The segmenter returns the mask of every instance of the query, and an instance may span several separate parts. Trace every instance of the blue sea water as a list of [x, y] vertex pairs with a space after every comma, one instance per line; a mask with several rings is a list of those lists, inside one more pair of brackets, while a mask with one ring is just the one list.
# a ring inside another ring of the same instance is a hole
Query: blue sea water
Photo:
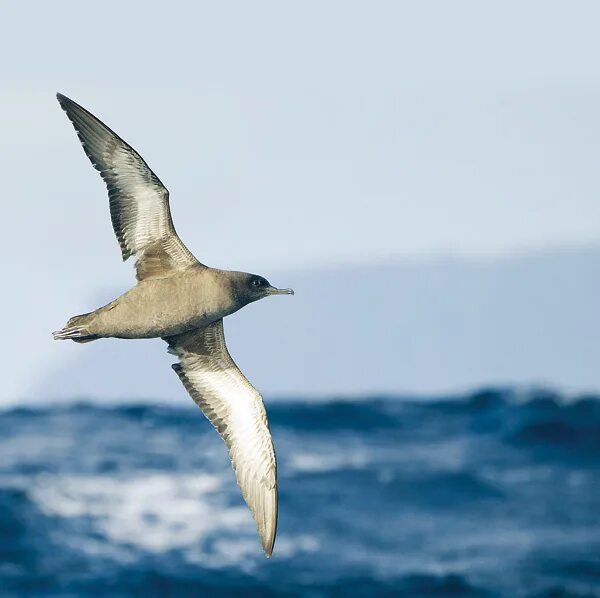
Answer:
[[600, 398], [586, 396], [567, 401], [550, 393], [488, 390], [462, 397], [424, 401], [372, 397], [356, 400], [270, 402], [268, 410], [279, 461], [280, 521], [274, 557], [264, 558], [252, 519], [239, 494], [221, 440], [193, 405], [176, 408], [149, 404], [112, 407], [77, 404], [49, 409], [19, 408], [0, 411], [0, 596], [252, 596], [564, 597], [600, 596]]

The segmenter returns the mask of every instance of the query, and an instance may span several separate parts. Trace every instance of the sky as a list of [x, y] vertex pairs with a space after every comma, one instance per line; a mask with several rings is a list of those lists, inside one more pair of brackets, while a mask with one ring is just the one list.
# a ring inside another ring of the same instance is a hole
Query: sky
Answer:
[[300, 2], [146, 2], [87, 4], [60, 1], [35, 5], [2, 1], [0, 145], [4, 226], [2, 328], [6, 339], [0, 351], [4, 369], [0, 401], [19, 396], [41, 372], [59, 366], [69, 348], [58, 347], [48, 335], [71, 315], [95, 308], [90, 304], [107, 289], [126, 288], [134, 281], [130, 264], [122, 265], [110, 224], [105, 190], [97, 173], [92, 169], [54, 95], [59, 90], [90, 109], [138, 150], [170, 191], [173, 216], [179, 235], [204, 264], [265, 274], [453, 257], [486, 261], [521, 253], [597, 245], [600, 238], [600, 179], [597, 166], [600, 132], [600, 39], [597, 34], [600, 8], [596, 2]]

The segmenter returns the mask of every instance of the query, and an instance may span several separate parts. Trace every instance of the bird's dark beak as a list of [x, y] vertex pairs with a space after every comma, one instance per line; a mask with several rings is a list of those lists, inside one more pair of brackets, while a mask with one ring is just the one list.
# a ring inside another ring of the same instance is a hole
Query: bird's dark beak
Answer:
[[268, 290], [268, 294], [271, 295], [294, 295], [294, 290], [289, 288], [285, 289], [281, 289], [273, 287], [269, 287]]

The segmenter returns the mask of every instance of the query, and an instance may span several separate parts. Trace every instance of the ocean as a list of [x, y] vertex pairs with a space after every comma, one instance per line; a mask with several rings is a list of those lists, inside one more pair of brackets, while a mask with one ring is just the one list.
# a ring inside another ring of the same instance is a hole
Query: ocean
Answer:
[[0, 410], [0, 596], [101, 596], [248, 596], [567, 597], [600, 596], [600, 397], [589, 396], [565, 398], [545, 390], [487, 389], [464, 396], [422, 400], [397, 397], [367, 397], [352, 399], [266, 401], [279, 464], [280, 518], [274, 556], [265, 559], [253, 522], [237, 488], [222, 441], [192, 403], [105, 406], [83, 402], [45, 408], [25, 407]]

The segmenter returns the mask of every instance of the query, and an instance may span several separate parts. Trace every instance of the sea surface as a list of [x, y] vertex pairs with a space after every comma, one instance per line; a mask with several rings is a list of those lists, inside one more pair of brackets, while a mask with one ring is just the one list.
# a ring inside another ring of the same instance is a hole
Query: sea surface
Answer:
[[266, 401], [279, 463], [280, 521], [273, 558], [264, 558], [253, 522], [239, 493], [221, 440], [193, 404], [174, 407], [145, 404], [106, 407], [83, 403], [51, 408], [21, 408], [0, 410], [0, 596], [176, 596], [248, 596], [567, 597], [600, 596], [600, 398], [591, 396], [565, 398], [549, 392], [491, 389], [464, 396], [425, 400], [370, 396], [355, 400]]

